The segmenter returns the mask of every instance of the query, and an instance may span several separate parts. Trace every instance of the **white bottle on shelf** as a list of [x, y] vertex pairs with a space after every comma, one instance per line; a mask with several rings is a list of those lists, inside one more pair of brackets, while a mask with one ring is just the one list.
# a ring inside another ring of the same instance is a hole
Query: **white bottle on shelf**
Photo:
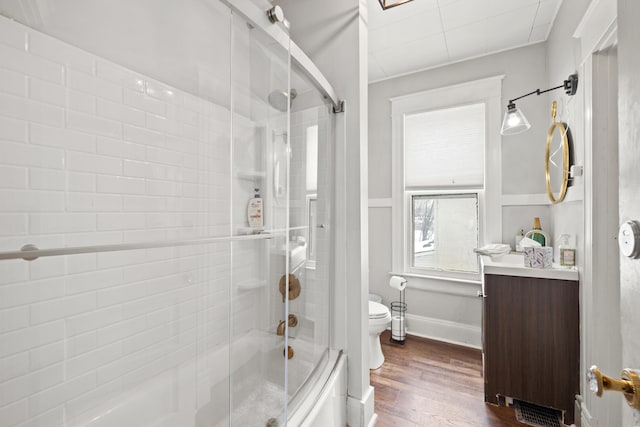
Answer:
[[254, 197], [249, 200], [247, 211], [247, 215], [249, 227], [257, 229], [262, 229], [264, 225], [263, 216], [263, 200], [260, 196], [258, 188], [255, 188], [255, 193]]

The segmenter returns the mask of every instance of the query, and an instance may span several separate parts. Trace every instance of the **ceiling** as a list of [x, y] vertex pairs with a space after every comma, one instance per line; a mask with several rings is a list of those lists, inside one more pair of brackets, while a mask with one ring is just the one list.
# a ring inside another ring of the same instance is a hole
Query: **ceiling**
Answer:
[[383, 11], [377, 0], [367, 0], [369, 20], [369, 83], [396, 76], [509, 49], [546, 40], [562, 0], [417, 0]]

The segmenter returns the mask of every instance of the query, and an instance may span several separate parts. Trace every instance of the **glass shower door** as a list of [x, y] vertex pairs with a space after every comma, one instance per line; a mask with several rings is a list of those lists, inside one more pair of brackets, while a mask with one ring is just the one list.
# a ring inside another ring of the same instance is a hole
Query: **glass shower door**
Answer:
[[[333, 117], [323, 99], [298, 70], [292, 78], [288, 41], [278, 43], [236, 13], [232, 2], [193, 0], [166, 2], [160, 8], [155, 1], [0, 0], [0, 75], [0, 200], [0, 252], [18, 252], [0, 262], [0, 426], [185, 427], [285, 425], [289, 408], [327, 358], [329, 339], [331, 193]], [[263, 201], [263, 226], [249, 226], [247, 204], [258, 192]], [[63, 252], [26, 262], [18, 251], [27, 244]]]
[[290, 343], [295, 352], [295, 357], [290, 360], [287, 377], [291, 411], [295, 410], [304, 399], [308, 390], [315, 382], [328, 360], [330, 336], [331, 262], [330, 241], [333, 177], [334, 116], [327, 101], [305, 77], [302, 71], [294, 66], [292, 70], [292, 81], [298, 97], [292, 102], [290, 144], [291, 150], [289, 215], [290, 219], [289, 246], [290, 272], [302, 283], [299, 297], [290, 301], [290, 312], [296, 317], [296, 326], [289, 331]]
[[13, 252], [28, 244], [52, 251], [30, 262], [19, 257], [0, 261], [0, 426], [94, 427], [196, 427], [229, 424], [229, 371], [231, 251], [230, 109], [231, 11], [219, 2], [192, 0], [164, 2], [160, 8], [155, 1], [0, 0], [0, 74], [0, 171], [0, 252]]
[[[240, 16], [234, 15], [232, 27], [232, 82], [231, 195], [232, 235], [247, 237], [231, 243], [230, 332], [229, 386], [231, 426], [267, 425], [282, 426], [286, 424], [286, 373], [288, 361], [286, 323], [289, 299], [283, 298], [288, 286], [287, 259], [281, 255], [287, 241], [288, 218], [289, 124], [289, 50], [271, 39], [260, 29], [249, 24]], [[248, 202], [257, 195], [262, 199], [262, 224], [249, 224]]]

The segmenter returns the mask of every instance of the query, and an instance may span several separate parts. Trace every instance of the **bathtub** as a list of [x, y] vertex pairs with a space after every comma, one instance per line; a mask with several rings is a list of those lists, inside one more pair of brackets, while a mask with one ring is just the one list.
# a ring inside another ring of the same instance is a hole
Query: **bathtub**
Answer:
[[346, 359], [339, 351], [328, 351], [322, 355], [321, 363], [308, 375], [312, 361], [305, 358], [307, 343], [290, 338], [290, 345], [298, 350], [289, 364], [289, 411], [284, 413], [284, 387], [282, 383], [284, 368], [281, 337], [255, 331], [232, 344], [232, 358], [227, 344], [202, 354], [194, 348], [182, 348], [179, 354], [170, 355], [170, 367], [159, 366], [148, 371], [148, 378], [125, 392], [115, 387], [110, 391], [107, 386], [93, 396], [85, 396], [84, 411], [68, 412], [67, 427], [187, 427], [264, 426], [272, 419], [270, 426], [285, 426], [284, 417], [288, 419], [287, 425], [293, 427], [322, 427], [346, 425]]

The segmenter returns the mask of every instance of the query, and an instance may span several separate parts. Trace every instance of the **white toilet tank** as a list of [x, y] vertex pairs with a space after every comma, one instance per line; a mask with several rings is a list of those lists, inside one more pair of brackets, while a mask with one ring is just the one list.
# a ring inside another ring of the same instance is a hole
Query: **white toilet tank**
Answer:
[[369, 301], [377, 302], [378, 303], [382, 303], [382, 297], [379, 295], [370, 293], [369, 296]]

